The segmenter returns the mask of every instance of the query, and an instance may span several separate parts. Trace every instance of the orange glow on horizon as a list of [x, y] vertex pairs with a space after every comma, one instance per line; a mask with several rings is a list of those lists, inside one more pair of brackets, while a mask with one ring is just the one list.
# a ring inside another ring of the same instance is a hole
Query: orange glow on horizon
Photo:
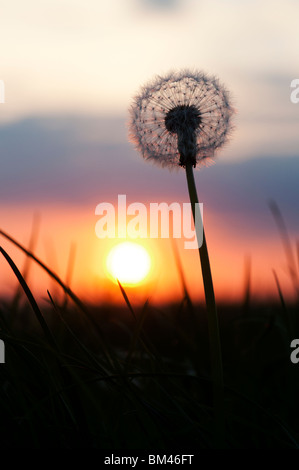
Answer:
[[[37, 241], [33, 248], [34, 253], [67, 284], [84, 301], [100, 304], [105, 303], [124, 304], [118, 284], [107, 275], [106, 260], [112, 248], [126, 240], [97, 239], [94, 229], [96, 218], [92, 212], [85, 207], [48, 207], [43, 208], [40, 226], [36, 235]], [[246, 271], [246, 257], [251, 257], [251, 292], [253, 298], [279, 300], [272, 269], [276, 271], [285, 298], [294, 299], [293, 287], [289, 278], [283, 251], [279, 237], [276, 232], [264, 238], [249, 233], [247, 239], [241, 238], [228, 223], [223, 228], [223, 223], [214, 214], [209, 214], [206, 226], [206, 232], [216, 298], [218, 302], [237, 302], [244, 298]], [[153, 304], [158, 304], [181, 301], [184, 293], [178, 269], [176, 264], [171, 239], [136, 239], [136, 244], [142, 245], [149, 254], [151, 262], [151, 269], [143, 281], [125, 288], [132, 303], [142, 303], [149, 299]], [[1, 206], [2, 229], [28, 248], [32, 221], [32, 211], [31, 207]], [[200, 265], [197, 250], [184, 250], [184, 240], [175, 239], [187, 287], [192, 300], [203, 302], [204, 298]], [[63, 292], [51, 278], [35, 263], [31, 261], [27, 282], [34, 296], [39, 300], [47, 298], [47, 288], [54, 297], [64, 296]], [[6, 296], [13, 297], [18, 284], [16, 278], [3, 257], [0, 261], [0, 299]], [[1, 236], [0, 244], [8, 253], [23, 273], [26, 256]], [[72, 242], [75, 247], [74, 260], [69, 260]], [[69, 267], [72, 263], [74, 267], [68, 275]]]

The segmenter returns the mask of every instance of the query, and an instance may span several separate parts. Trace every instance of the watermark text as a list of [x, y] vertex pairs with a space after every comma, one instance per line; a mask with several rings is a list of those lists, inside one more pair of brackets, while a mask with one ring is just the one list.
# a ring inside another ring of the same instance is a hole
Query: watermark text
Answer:
[[3, 340], [0, 339], [0, 364], [6, 363], [5, 362], [5, 345], [3, 341]]
[[196, 249], [202, 246], [203, 239], [203, 204], [199, 203], [195, 204], [193, 218], [192, 208], [190, 203], [184, 203], [172, 202], [170, 205], [165, 202], [157, 203], [151, 203], [147, 206], [139, 202], [134, 202], [127, 205], [126, 195], [118, 195], [117, 209], [112, 203], [104, 202], [97, 205], [94, 213], [100, 217], [95, 226], [95, 231], [98, 238], [130, 238], [134, 239], [139, 238], [184, 238], [184, 245], [185, 249]]
[[290, 96], [290, 99], [293, 104], [295, 104], [299, 103], [299, 78], [296, 78], [291, 81], [290, 87], [295, 89], [291, 92]]

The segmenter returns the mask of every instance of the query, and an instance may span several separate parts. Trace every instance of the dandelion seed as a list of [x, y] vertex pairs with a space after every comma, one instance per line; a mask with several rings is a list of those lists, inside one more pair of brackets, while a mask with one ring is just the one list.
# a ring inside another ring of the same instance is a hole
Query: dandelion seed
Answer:
[[173, 72], [163, 77], [158, 76], [155, 80], [143, 87], [140, 94], [136, 96], [130, 111], [129, 137], [143, 157], [153, 161], [163, 166], [174, 167], [179, 165], [185, 167], [187, 163], [191, 163], [194, 168], [198, 164], [207, 163], [214, 155], [215, 151], [227, 141], [231, 128], [231, 118], [233, 110], [229, 102], [228, 93], [216, 78], [207, 76], [201, 72], [193, 72], [185, 70], [181, 72]]

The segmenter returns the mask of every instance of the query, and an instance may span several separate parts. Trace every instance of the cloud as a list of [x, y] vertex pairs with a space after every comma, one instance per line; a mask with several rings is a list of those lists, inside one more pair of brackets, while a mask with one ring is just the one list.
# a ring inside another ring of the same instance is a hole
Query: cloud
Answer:
[[[188, 201], [184, 171], [173, 172], [153, 166], [142, 159], [125, 139], [125, 127], [121, 119], [87, 118], [65, 118], [53, 117], [45, 119], [28, 119], [0, 127], [1, 156], [0, 189], [0, 198], [2, 205], [9, 204], [32, 205], [33, 210], [48, 203], [55, 204], [83, 205], [92, 212], [99, 202], [112, 202], [117, 199], [117, 194], [127, 194], [128, 201], [153, 202]], [[206, 214], [211, 213], [226, 225], [233, 224], [242, 236], [251, 233], [265, 234], [273, 224], [267, 203], [271, 199], [276, 200], [294, 233], [299, 229], [298, 207], [299, 193], [298, 181], [299, 167], [299, 156], [260, 156], [256, 152], [251, 159], [237, 162], [230, 162], [219, 157], [216, 164], [209, 168], [204, 168], [196, 173], [200, 201], [204, 203]]]
[[180, 0], [142, 0], [145, 5], [150, 6], [162, 8], [171, 8], [171, 9], [178, 6], [177, 5], [180, 3]]

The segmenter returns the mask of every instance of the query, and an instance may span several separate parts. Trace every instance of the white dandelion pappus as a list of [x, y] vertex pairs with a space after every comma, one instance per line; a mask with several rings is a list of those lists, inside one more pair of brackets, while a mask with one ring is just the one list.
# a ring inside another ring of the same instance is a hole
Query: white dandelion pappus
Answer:
[[214, 156], [214, 152], [226, 142], [231, 129], [231, 118], [233, 110], [229, 102], [229, 94], [216, 78], [208, 76], [201, 72], [194, 72], [187, 70], [179, 72], [172, 72], [163, 77], [159, 76], [142, 88], [141, 93], [136, 96], [130, 110], [129, 135], [130, 140], [145, 159], [152, 160], [162, 166], [175, 167], [179, 165], [185, 167], [188, 162], [194, 165], [205, 162]]

